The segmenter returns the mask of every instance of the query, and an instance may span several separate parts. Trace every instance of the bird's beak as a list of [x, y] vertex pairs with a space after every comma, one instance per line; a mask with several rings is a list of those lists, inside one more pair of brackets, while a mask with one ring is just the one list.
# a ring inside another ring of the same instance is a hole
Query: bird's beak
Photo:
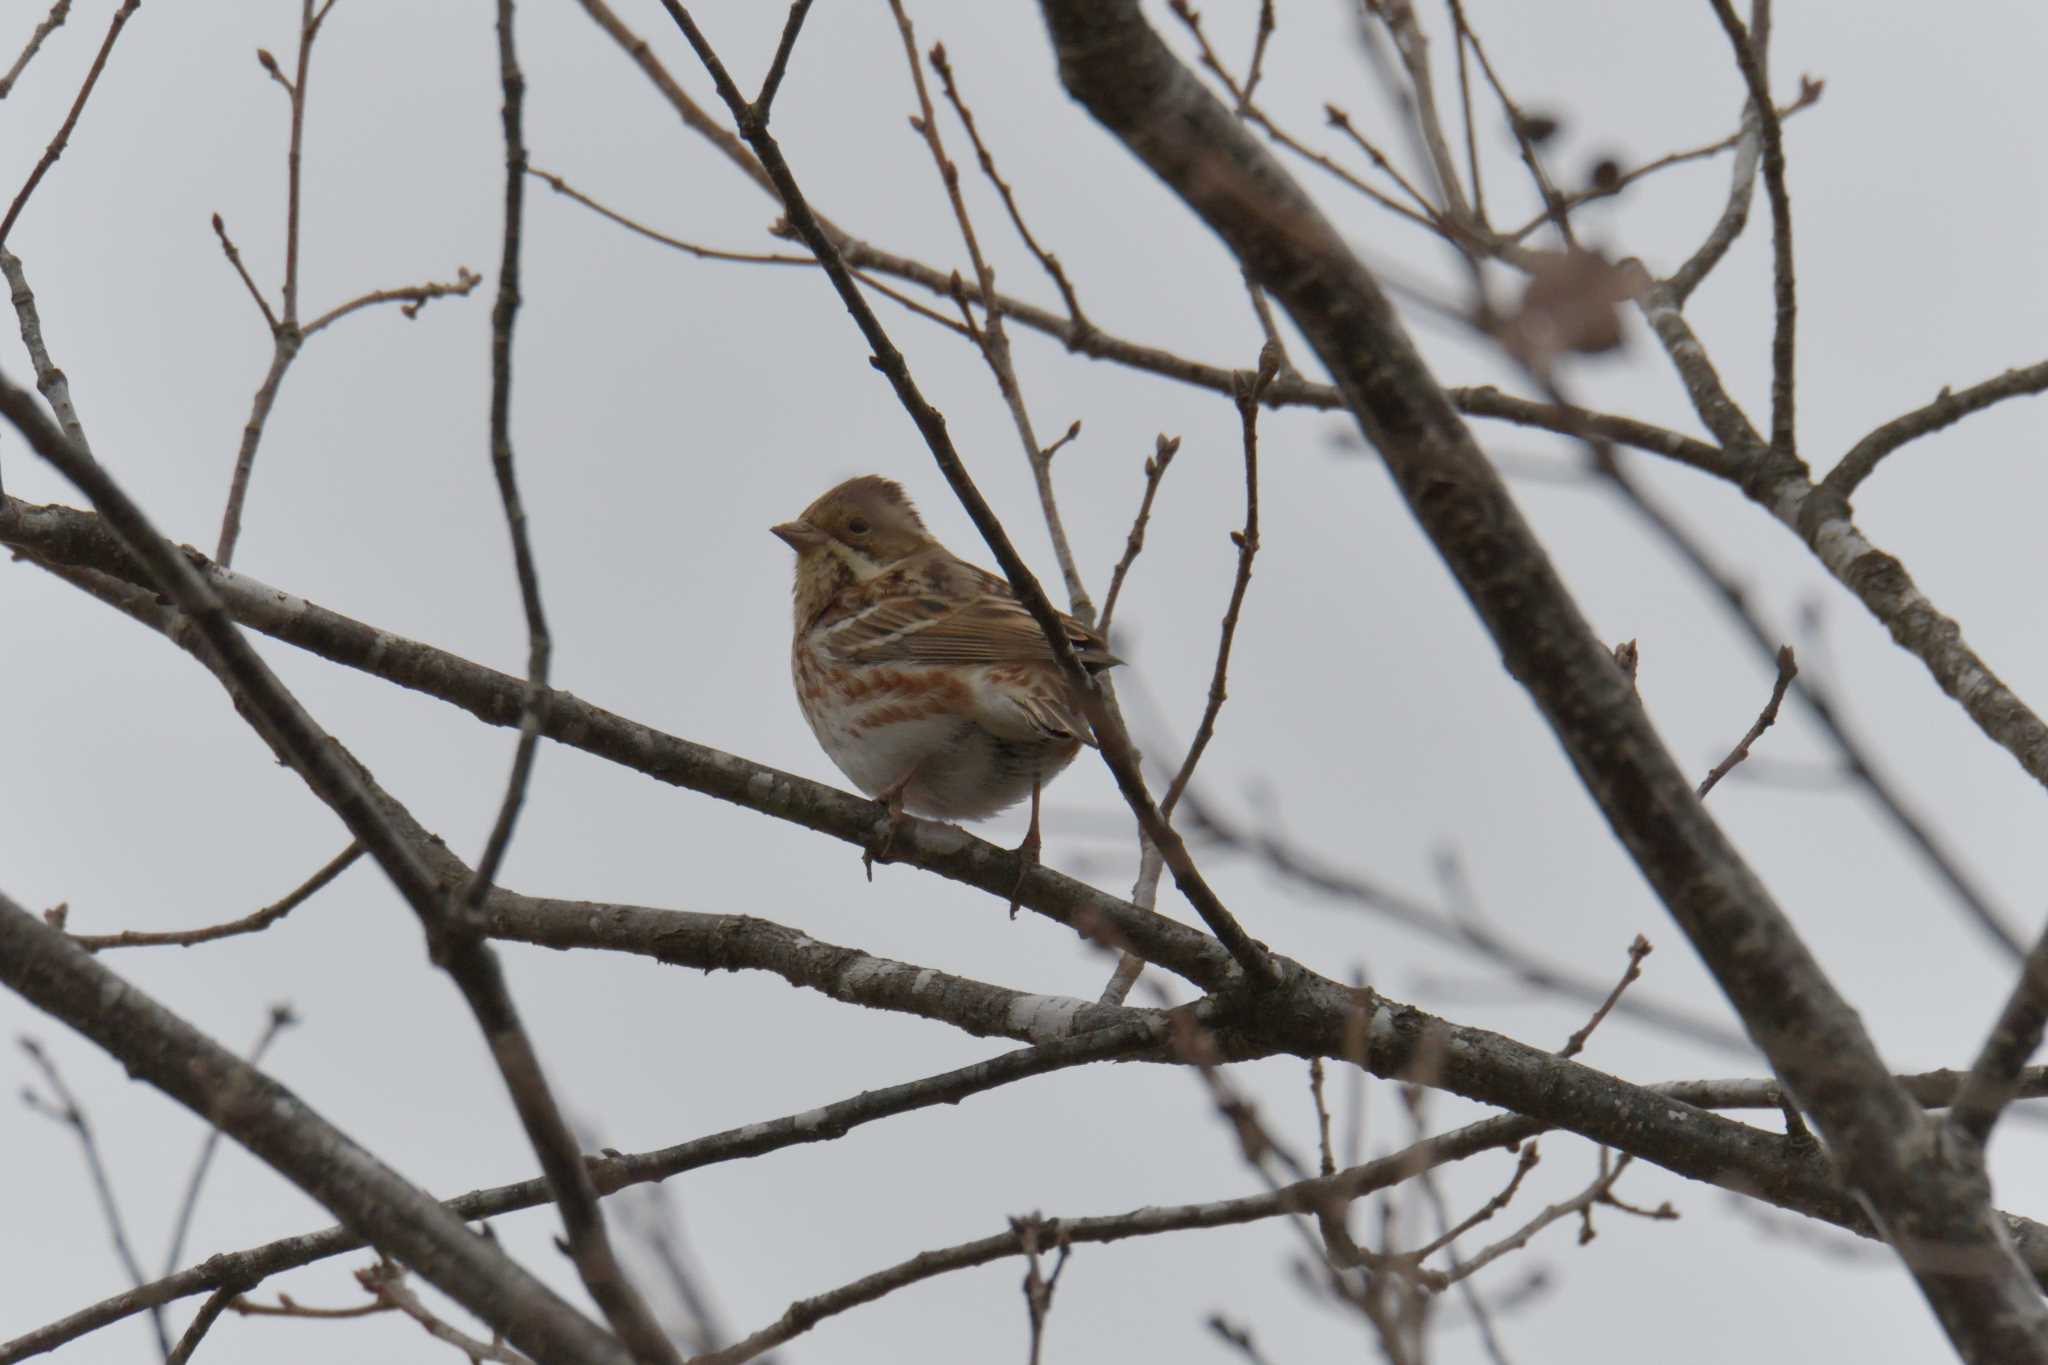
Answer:
[[772, 526], [771, 532], [800, 554], [822, 545], [828, 537], [806, 522], [799, 520]]

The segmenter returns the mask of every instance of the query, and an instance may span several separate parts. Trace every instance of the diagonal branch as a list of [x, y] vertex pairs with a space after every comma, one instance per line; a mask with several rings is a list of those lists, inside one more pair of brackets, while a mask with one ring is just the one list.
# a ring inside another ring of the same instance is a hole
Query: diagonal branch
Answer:
[[1756, 32], [1752, 35], [1735, 13], [1731, 0], [1709, 0], [1735, 52], [1736, 61], [1747, 86], [1760, 133], [1763, 176], [1772, 219], [1775, 324], [1772, 345], [1772, 450], [1780, 459], [1795, 459], [1795, 376], [1797, 299], [1792, 236], [1793, 230], [1780, 119], [1768, 88], [1764, 47], [1768, 34], [1768, 8], [1760, 6]]
[[105, 1049], [138, 1076], [225, 1132], [333, 1212], [358, 1235], [406, 1262], [459, 1302], [542, 1359], [622, 1365], [626, 1358], [617, 1343], [425, 1193], [403, 1180], [283, 1087], [208, 1038], [0, 893], [0, 982]]
[[1042, 0], [1063, 82], [1077, 99], [1185, 200], [1283, 306], [1329, 368], [1419, 520], [1501, 648], [1509, 671], [1529, 690], [1617, 835], [1706, 962], [1763, 1050], [1822, 1132], [1849, 1185], [1867, 1200], [1958, 1347], [1977, 1359], [2048, 1360], [2048, 1313], [1984, 1196], [1981, 1172], [1937, 1157], [1928, 1122], [1887, 1074], [1866, 1032], [1763, 887], [1703, 808], [1527, 526], [1403, 332], [1381, 290], [1315, 206], [1157, 37], [1133, 1]]
[[661, 0], [709, 72], [741, 131], [781, 196], [791, 222], [820, 261], [871, 348], [871, 362], [885, 375], [1019, 598], [1039, 624], [1060, 667], [1076, 689], [1104, 759], [1148, 838], [1158, 847], [1181, 892], [1253, 982], [1268, 982], [1274, 969], [1265, 949], [1249, 936], [1201, 875], [1184, 843], [1160, 813], [1144, 783], [1135, 748], [1123, 726], [1110, 713], [1093, 680], [1078, 661], [1057, 613], [973, 482], [952, 443], [943, 416], [923, 397], [904, 360], [861, 294], [835, 244], [808, 205], [771, 133], [755, 117], [694, 21], [677, 0]]
[[[423, 924], [431, 954], [459, 986], [487, 1039], [523, 1118], [544, 1116], [555, 1108], [489, 947], [454, 916], [436, 877], [375, 804], [361, 770], [318, 726], [231, 621], [216, 594], [185, 556], [161, 537], [140, 509], [97, 463], [65, 439], [25, 392], [0, 378], [0, 412], [15, 424], [34, 450], [95, 501], [127, 551], [147, 569], [152, 586], [189, 620], [191, 639], [182, 641], [214, 672], [258, 733], [336, 814], [379, 863]], [[559, 1348], [567, 1359], [615, 1359], [617, 1345], [579, 1316], [570, 1322], [546, 1311], [517, 1318], [518, 1331], [507, 1335], [535, 1356]], [[498, 1307], [467, 1280], [454, 1286], [436, 1281], [445, 1291], [496, 1324]], [[557, 1110], [553, 1118], [569, 1151], [568, 1166], [581, 1173]], [[535, 1139], [545, 1167], [552, 1150]]]
[[[113, 15], [106, 33], [83, 82], [59, 128], [0, 220], [0, 244], [4, 244], [30, 198], [46, 174], [64, 152], [86, 104], [104, 70], [112, 48], [129, 19], [140, 6], [141, 0], [125, 0]], [[9, 85], [33, 52], [34, 42], [7, 78]]]
[[1956, 393], [1945, 388], [1933, 402], [1886, 422], [1858, 441], [1819, 484], [1823, 492], [1847, 500], [1885, 457], [1907, 443], [1938, 431], [2010, 397], [2036, 395], [2048, 390], [2048, 361], [2022, 368], [2017, 368]]

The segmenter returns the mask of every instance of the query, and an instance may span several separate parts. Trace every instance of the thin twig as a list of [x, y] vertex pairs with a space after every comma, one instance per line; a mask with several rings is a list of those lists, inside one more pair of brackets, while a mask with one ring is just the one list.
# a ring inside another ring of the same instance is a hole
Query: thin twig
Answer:
[[1475, 222], [1483, 227], [1487, 224], [1481, 165], [1477, 149], [1476, 119], [1474, 115], [1468, 59], [1471, 31], [1460, 0], [1447, 0], [1447, 7], [1453, 22], [1456, 62], [1467, 163]]
[[[1916, 850], [1957, 899], [1968, 917], [1999, 947], [2016, 960], [2026, 951], [2007, 918], [1926, 820], [1912, 809], [1907, 794], [1881, 770], [1879, 756], [1853, 731], [1837, 698], [1808, 672], [1797, 675], [1790, 691], [1801, 700], [1838, 751], [1848, 776], [1860, 785], [1906, 841]], [[1706, 545], [1638, 483], [1618, 458], [1596, 463], [1595, 468], [1633, 512], [1655, 531], [1710, 589], [1756, 652], [1765, 659], [1775, 659], [1775, 645], [1743, 585], [1711, 557]]]
[[1239, 114], [1245, 113], [1261, 78], [1263, 63], [1269, 41], [1276, 27], [1276, 18], [1273, 0], [1261, 0], [1254, 43], [1239, 104]]
[[[147, 1281], [127, 1234], [125, 1222], [90, 1121], [51, 1057], [38, 1040], [24, 1035], [17, 1042], [41, 1073], [55, 1100], [47, 1100], [24, 1088], [23, 1103], [71, 1129], [77, 1139], [117, 1257], [133, 1285], [141, 1288]], [[173, 1349], [161, 1305], [149, 1308], [161, 1355], [168, 1357]]]
[[1754, 39], [1735, 13], [1730, 0], [1710, 1], [1731, 44], [1757, 117], [1761, 141], [1763, 176], [1773, 224], [1773, 282], [1775, 321], [1772, 346], [1772, 450], [1782, 459], [1792, 459], [1795, 452], [1795, 380], [1797, 299], [1794, 269], [1793, 234], [1781, 124], [1767, 84], [1764, 44], [1768, 33], [1767, 21], [1761, 19]]
[[257, 301], [271, 327], [273, 350], [270, 364], [253, 400], [238, 448], [214, 557], [221, 565], [231, 564], [238, 541], [255, 459], [267, 421], [282, 382], [305, 339], [298, 324], [303, 148], [307, 85], [309, 80], [311, 50], [327, 10], [315, 12], [312, 0], [302, 0], [294, 78], [286, 78], [269, 51], [258, 49], [259, 64], [287, 93], [289, 112], [285, 260], [279, 311], [274, 317], [229, 240], [217, 213], [214, 217], [215, 229], [230, 260]]
[[1026, 1303], [1029, 1334], [1027, 1365], [1040, 1365], [1045, 1327], [1057, 1282], [1069, 1259], [1071, 1247], [1065, 1240], [1054, 1236], [1052, 1240], [1057, 1249], [1057, 1257], [1051, 1275], [1045, 1275], [1041, 1270], [1040, 1259], [1049, 1230], [1042, 1218], [1034, 1214], [1024, 1218], [1012, 1218], [1011, 1227], [1020, 1237], [1027, 1267], [1022, 1287]]
[[1787, 690], [1798, 671], [1792, 647], [1784, 644], [1777, 654], [1777, 674], [1769, 700], [1749, 730], [1724, 759], [1709, 772], [1698, 788], [1697, 795], [1702, 799], [1732, 770], [1748, 756], [1752, 744], [1776, 721], [1780, 706]]
[[294, 80], [288, 86], [290, 101], [290, 130], [288, 148], [286, 257], [282, 296], [281, 325], [290, 329], [297, 324], [301, 225], [303, 141], [306, 90], [309, 78], [311, 46], [326, 12], [324, 6], [316, 16], [312, 0], [303, 0]]
[[1608, 996], [1597, 1008], [1586, 1024], [1572, 1034], [1557, 1055], [1564, 1058], [1574, 1057], [1583, 1050], [1591, 1035], [1613, 1009], [1629, 986], [1641, 976], [1641, 962], [1654, 950], [1646, 937], [1639, 933], [1634, 938], [1628, 950], [1629, 963], [1624, 973]]
[[37, 186], [65, 150], [85, 105], [104, 69], [113, 46], [126, 23], [139, 7], [141, 0], [124, 0], [111, 19], [109, 27], [83, 82], [62, 123], [0, 221], [0, 245], [4, 243]]
[[1395, 181], [1429, 220], [1434, 221], [1438, 211], [1423, 192], [1405, 175], [1379, 147], [1360, 133], [1347, 111], [1333, 103], [1324, 103], [1325, 123], [1341, 132], [1375, 167]]
[[39, 311], [19, 257], [0, 245], [0, 275], [6, 279], [24, 345], [30, 357], [38, 390], [49, 405], [63, 432], [78, 448], [90, 454], [90, 447], [71, 398], [67, 375], [52, 360], [45, 343]]
[[482, 941], [477, 918], [507, 850], [524, 800], [549, 706], [548, 673], [551, 643], [514, 465], [510, 431], [513, 335], [520, 300], [520, 264], [527, 162], [523, 131], [525, 81], [516, 53], [513, 0], [497, 0], [496, 17], [505, 165], [503, 244], [491, 333], [490, 458], [510, 535], [529, 642], [525, 693], [513, 763], [490, 835], [456, 905], [452, 904], [434, 953], [460, 984], [481, 1026], [560, 1209], [569, 1254], [587, 1291], [637, 1362], [680, 1364], [681, 1357], [616, 1257], [579, 1145], [548, 1085], [530, 1037], [519, 1023], [501, 973]]
[[71, 0], [55, 0], [44, 20], [33, 30], [24, 48], [10, 69], [0, 79], [0, 99], [6, 98], [29, 63], [34, 57], [48, 36], [64, 23], [68, 16]]
[[1321, 1057], [1310, 1059], [1310, 1091], [1317, 1119], [1319, 1160], [1319, 1174], [1326, 1176], [1335, 1174], [1336, 1164], [1331, 1138], [1331, 1116], [1325, 1100], [1325, 1070]]
[[357, 1304], [334, 1307], [298, 1303], [290, 1295], [279, 1293], [277, 1304], [265, 1304], [245, 1297], [237, 1298], [229, 1307], [239, 1316], [289, 1318], [322, 1321], [339, 1321], [375, 1316], [396, 1311], [393, 1305], [373, 1300]]
[[1465, 200], [1456, 166], [1442, 129], [1428, 63], [1428, 42], [1415, 15], [1412, 3], [1374, 7], [1374, 12], [1386, 25], [1408, 78], [1408, 88], [1402, 94], [1414, 131], [1422, 144], [1423, 158], [1435, 178], [1443, 206], [1438, 215], [1449, 219], [1454, 228], [1453, 241], [1463, 249], [1469, 244], [1463, 240], [1479, 230], [1479, 223]]
[[239, 1283], [223, 1285], [208, 1297], [166, 1358], [166, 1365], [187, 1365], [198, 1346], [223, 1312], [250, 1287]]
[[89, 952], [131, 947], [192, 946], [238, 935], [260, 932], [292, 912], [345, 871], [364, 851], [360, 843], [354, 841], [281, 900], [241, 918], [192, 930], [164, 931], [123, 931], [104, 935], [71, 934], [73, 941]]
[[1011, 187], [998, 172], [992, 155], [982, 140], [970, 109], [959, 92], [949, 63], [941, 45], [933, 48], [931, 55], [932, 64], [941, 77], [943, 88], [975, 150], [979, 166], [998, 193], [1020, 238], [1054, 283], [1067, 309], [1070, 323], [1078, 330], [1087, 331], [1091, 326], [1081, 308], [1075, 291], [1058, 258], [1041, 245], [1025, 223]]
[[242, 517], [258, 448], [282, 381], [298, 351], [300, 340], [294, 329], [280, 325], [276, 333], [271, 362], [252, 400], [250, 416], [245, 424], [237, 453], [214, 559], [225, 566], [231, 564], [241, 531]]
[[240, 253], [225, 227], [223, 216], [217, 212], [212, 215], [211, 223], [228, 261], [235, 270], [262, 314], [267, 328], [274, 337], [279, 332], [280, 323], [263, 294], [245, 266]]
[[2026, 1064], [2039, 1049], [2048, 1026], [2048, 929], [2044, 931], [2024, 959], [2020, 975], [1958, 1090], [1947, 1120], [1951, 1128], [1983, 1147], [2002, 1113], [2021, 1092]]
[[1625, 1154], [1603, 1169], [1597, 1178], [1575, 1197], [1548, 1206], [1514, 1233], [1487, 1247], [1464, 1262], [1452, 1276], [1452, 1283], [1468, 1278], [1496, 1260], [1523, 1247], [1541, 1230], [1562, 1219], [1588, 1213], [1594, 1206], [1602, 1204], [1619, 1207], [1643, 1217], [1659, 1220], [1677, 1219], [1678, 1214], [1668, 1203], [1650, 1211], [1623, 1205], [1611, 1196], [1612, 1188], [1634, 1159]]
[[[1391, 176], [1420, 208], [1418, 212], [1365, 182], [1327, 156], [1306, 146], [1275, 123], [1261, 108], [1251, 102], [1248, 89], [1236, 81], [1208, 41], [1198, 14], [1183, 0], [1170, 0], [1169, 8], [1195, 39], [1202, 65], [1213, 74], [1229, 94], [1239, 116], [1258, 129], [1274, 143], [1329, 174], [1382, 207], [1438, 235], [1450, 239], [1438, 209], [1406, 180], [1384, 157], [1353, 133], [1355, 139], [1379, 169]], [[1332, 125], [1350, 131], [1342, 113], [1332, 105], [1326, 107]]]
[[1257, 370], [1241, 380], [1237, 397], [1245, 469], [1246, 511], [1244, 528], [1230, 536], [1237, 549], [1237, 568], [1222, 621], [1207, 703], [1185, 757], [1160, 804], [1161, 814], [1170, 819], [1213, 735], [1220, 711], [1227, 697], [1227, 672], [1237, 627], [1259, 545], [1258, 449], [1257, 422], [1261, 391], [1276, 376], [1281, 358], [1280, 347], [1270, 342], [1261, 351]]
[[462, 266], [454, 282], [431, 281], [368, 292], [328, 309], [309, 324], [300, 324], [299, 297], [302, 225], [303, 147], [311, 48], [336, 0], [325, 0], [316, 9], [312, 0], [302, 0], [295, 78], [286, 77], [272, 53], [258, 49], [259, 65], [288, 94], [290, 131], [287, 161], [285, 263], [280, 309], [274, 312], [245, 266], [218, 213], [211, 220], [225, 254], [262, 313], [274, 344], [270, 364], [253, 398], [237, 450], [214, 559], [224, 566], [231, 564], [239, 539], [256, 455], [283, 380], [308, 338], [354, 312], [385, 303], [398, 303], [408, 320], [433, 299], [468, 295], [482, 279]]
[[[200, 1193], [222, 1136], [222, 1130], [216, 1126], [209, 1126], [182, 1196], [169, 1239], [161, 1273], [167, 1275], [177, 1268], [197, 1207]], [[252, 1068], [257, 1066], [282, 1031], [299, 1021], [289, 1005], [279, 1004], [271, 1008], [264, 1027], [246, 1059]]]
[[400, 313], [408, 319], [415, 318], [423, 307], [433, 299], [468, 296], [483, 278], [465, 267], [459, 267], [455, 282], [428, 281], [417, 284], [371, 291], [331, 308], [303, 328], [301, 337], [308, 337], [350, 314], [365, 308], [390, 303], [401, 303]]
[[[1626, 171], [1621, 171], [1593, 186], [1566, 196], [1566, 209], [1575, 209], [1587, 203], [1618, 196], [1635, 183], [1655, 173], [1675, 166], [1709, 158], [1739, 147], [1750, 132], [1740, 127], [1736, 132], [1711, 143], [1665, 154]], [[1798, 96], [1778, 110], [1780, 119], [1786, 119], [1817, 103], [1825, 89], [1823, 81], [1803, 80]], [[1508, 240], [1518, 242], [1550, 222], [1550, 212], [1546, 209], [1506, 235]]]
[[557, 174], [529, 165], [527, 173], [545, 182], [554, 190], [628, 230], [661, 244], [703, 259], [745, 263], [816, 266], [816, 259], [807, 255], [736, 252], [701, 246], [669, 235], [647, 226], [609, 207], [578, 189]]
[[763, 128], [767, 125], [775, 98], [786, 72], [796, 42], [807, 16], [812, 0], [793, 0], [768, 71], [758, 94], [750, 106], [750, 114]]
[[2036, 395], [2048, 390], [2048, 361], [2022, 368], [2016, 368], [1956, 393], [1945, 387], [1933, 402], [1882, 424], [1856, 443], [1819, 484], [1822, 493], [1848, 499], [1884, 458], [1908, 442], [1938, 431], [2010, 397]]
[[1242, 275], [1251, 304], [1260, 326], [1264, 344], [1275, 348], [1279, 358], [1278, 372], [1292, 375], [1297, 373], [1288, 355], [1277, 325], [1277, 321], [1267, 296], [1247, 268]]
[[483, 1341], [463, 1333], [431, 1312], [405, 1282], [405, 1272], [396, 1262], [386, 1259], [356, 1273], [356, 1280], [378, 1300], [375, 1307], [392, 1309], [415, 1321], [433, 1338], [456, 1347], [475, 1365], [488, 1361], [508, 1365], [532, 1365], [531, 1358], [504, 1345], [501, 1340]]
[[512, 767], [488, 840], [462, 897], [471, 912], [481, 906], [505, 854], [524, 800], [547, 711], [551, 637], [540, 595], [537, 569], [516, 474], [510, 432], [514, 325], [520, 305], [520, 264], [527, 165], [523, 129], [524, 77], [518, 65], [514, 43], [512, 0], [499, 0], [497, 11], [505, 165], [504, 216], [498, 286], [491, 317], [489, 425], [489, 456], [514, 554], [516, 579], [528, 634], [526, 693]]
[[1495, 72], [1476, 32], [1461, 24], [1462, 43], [1468, 44], [1501, 107], [1524, 163], [1545, 207], [1546, 218], [1557, 230], [1566, 249], [1575, 249], [1577, 245], [1570, 223], [1570, 204], [1558, 190], [1545, 170], [1529, 132], [1529, 120]]
[[[977, 292], [984, 309], [984, 322], [973, 338], [998, 385], [1027, 458], [1044, 519], [1065, 584], [1071, 612], [1084, 623], [1092, 623], [1095, 613], [1066, 533], [1052, 485], [1050, 463], [1036, 437], [1015, 368], [1002, 316], [996, 305], [995, 272], [984, 255], [961, 190], [957, 166], [948, 158], [918, 57], [912, 24], [902, 0], [889, 0], [897, 22], [920, 111], [911, 124], [925, 142], [941, 178], [976, 279]], [[928, 58], [978, 150], [987, 159], [942, 44], [933, 46]]]
[[1113, 570], [1098, 625], [1099, 629], [1107, 636], [1125, 579], [1132, 565], [1144, 547], [1146, 531], [1155, 497], [1168, 467], [1180, 448], [1181, 437], [1169, 437], [1162, 433], [1156, 438], [1155, 452], [1144, 461], [1145, 485], [1140, 504], [1127, 536], [1125, 549]]
[[1440, 1251], [1447, 1250], [1463, 1235], [1492, 1218], [1510, 1204], [1529, 1174], [1540, 1161], [1538, 1144], [1533, 1140], [1520, 1145], [1515, 1168], [1506, 1185], [1487, 1200], [1480, 1208], [1454, 1226], [1449, 1226], [1432, 1241], [1402, 1254], [1419, 1264]]

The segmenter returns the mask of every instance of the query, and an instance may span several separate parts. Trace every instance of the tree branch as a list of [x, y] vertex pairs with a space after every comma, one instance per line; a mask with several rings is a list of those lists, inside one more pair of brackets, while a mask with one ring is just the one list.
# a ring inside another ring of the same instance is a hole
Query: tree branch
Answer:
[[1042, 0], [1067, 89], [1187, 201], [1285, 308], [1329, 368], [1422, 524], [1573, 760], [1581, 779], [1804, 1108], [1817, 1122], [1850, 1183], [1868, 1201], [1958, 1346], [1975, 1359], [2048, 1360], [2048, 1313], [1985, 1198], [1982, 1172], [1936, 1154], [1928, 1122], [1888, 1077], [1867, 1035], [1770, 897], [1712, 821], [1655, 734], [1607, 650], [1585, 623], [1542, 550], [1420, 360], [1376, 285], [1313, 204], [1166, 48], [1132, 4]]
[[431, 1198], [404, 1181], [284, 1088], [212, 1041], [0, 893], [0, 982], [103, 1048], [132, 1072], [229, 1135], [335, 1214], [357, 1235], [407, 1263], [466, 1308], [542, 1359], [622, 1365], [627, 1355], [610, 1337]]

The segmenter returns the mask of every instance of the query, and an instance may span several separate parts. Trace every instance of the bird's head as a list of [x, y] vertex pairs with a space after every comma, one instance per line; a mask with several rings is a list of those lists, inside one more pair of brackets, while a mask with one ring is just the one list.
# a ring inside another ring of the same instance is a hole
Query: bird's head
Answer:
[[797, 520], [776, 525], [770, 530], [797, 551], [799, 580], [809, 573], [843, 570], [855, 581], [867, 581], [896, 563], [935, 544], [901, 485], [879, 476], [867, 475], [847, 480], [816, 499]]

